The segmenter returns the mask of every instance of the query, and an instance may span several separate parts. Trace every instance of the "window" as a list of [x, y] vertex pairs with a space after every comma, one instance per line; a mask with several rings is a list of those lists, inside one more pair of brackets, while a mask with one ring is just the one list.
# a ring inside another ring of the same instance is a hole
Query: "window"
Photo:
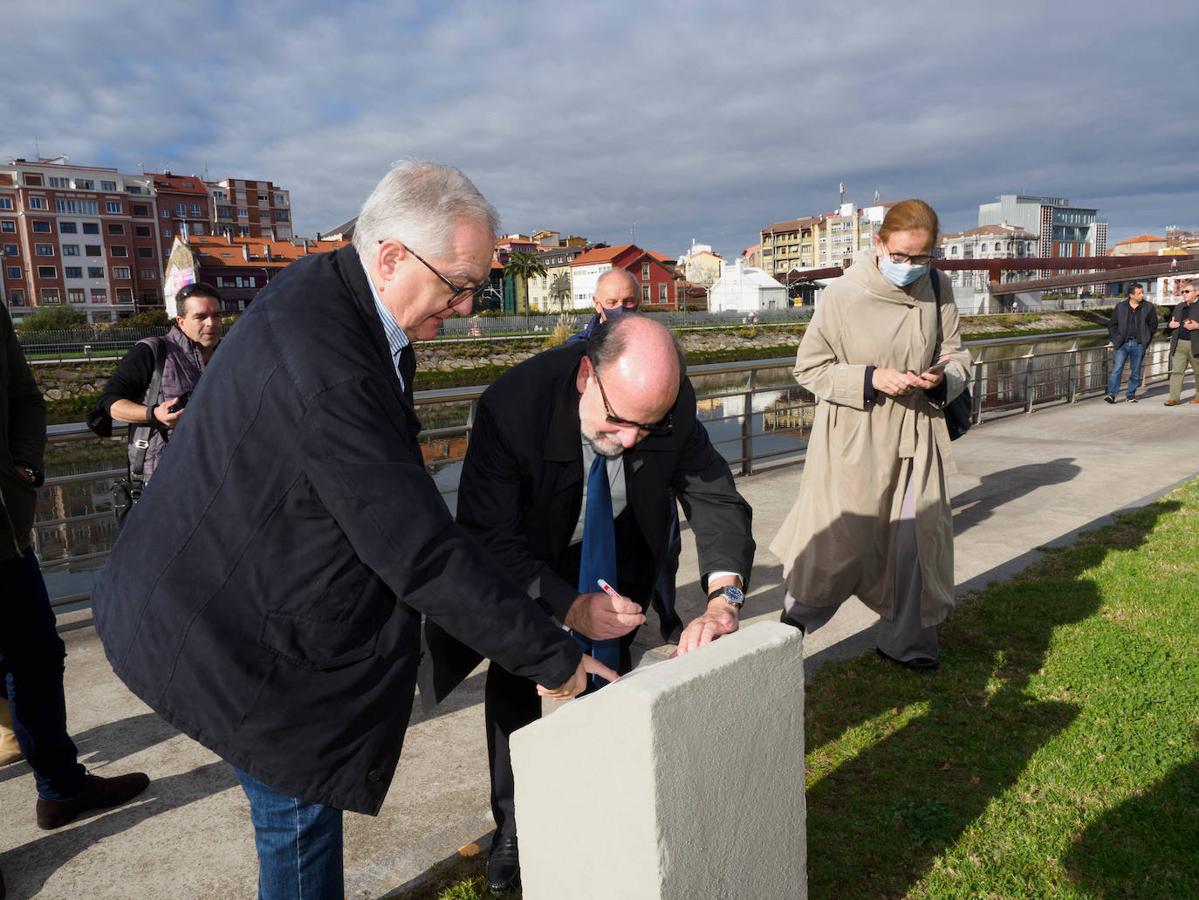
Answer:
[[642, 285], [642, 303], [648, 303], [650, 298], [650, 286], [647, 284]]
[[157, 275], [154, 269], [140, 269], [140, 276], [141, 280], [156, 280]]
[[145, 204], [135, 203], [131, 205], [131, 215], [135, 216], [144, 217], [149, 215], [149, 207]]
[[101, 190], [108, 192], [117, 192], [117, 183], [114, 181], [101, 181]]
[[217, 206], [217, 214], [218, 218], [227, 219], [232, 219], [232, 207], [228, 206]]
[[248, 218], [248, 209], [243, 207], [239, 207], [237, 211], [238, 218]]
[[56, 204], [56, 211], [61, 214], [75, 214], [98, 215], [98, 205], [95, 200], [57, 199]]
[[41, 197], [29, 197], [29, 209], [42, 210], [47, 209], [45, 198]]
[[9, 210], [13, 209], [13, 202], [11, 197], [5, 196], [0, 196], [0, 209], [4, 209]]
[[275, 206], [282, 206], [286, 204], [286, 199], [285, 195], [281, 194], [275, 194]]
[[57, 277], [57, 267], [53, 266], [37, 266], [37, 274], [38, 278], [47, 279], [53, 279]]
[[194, 234], [199, 235], [204, 235], [205, 231], [204, 225], [199, 223], [194, 223], [192, 226], [192, 230]]
[[250, 230], [248, 226], [239, 226], [238, 231], [238, 237], [250, 237]]
[[102, 247], [99, 245], [85, 245], [85, 255], [91, 257], [97, 257], [102, 256]]
[[78, 233], [78, 223], [67, 221], [59, 221], [59, 228], [61, 234], [74, 234]]
[[201, 214], [201, 210], [200, 206], [196, 204], [192, 204], [190, 207], [190, 213], [192, 217], [199, 217]]
[[39, 187], [43, 186], [43, 177], [39, 174], [25, 174], [25, 182], [27, 186], [34, 186]]
[[88, 267], [87, 271], [89, 278], [104, 278], [104, 271], [102, 267]]
[[135, 235], [139, 237], [152, 237], [152, 231], [150, 226], [139, 225], [135, 227]]
[[0, 220], [0, 232], [7, 233], [16, 233], [16, 223], [12, 220]]
[[125, 226], [121, 223], [109, 223], [107, 226], [107, 233], [110, 235], [125, 235]]
[[72, 288], [67, 290], [67, 298], [69, 303], [74, 304], [81, 304], [85, 303], [85, 293], [83, 289], [76, 289]]
[[161, 218], [166, 219], [170, 217], [170, 213], [168, 209], [164, 207], [160, 212]]
[[641, 270], [641, 279], [644, 281], [649, 280], [650, 274], [650, 267], [648, 263], [643, 263]]
[[667, 302], [667, 285], [664, 283], [659, 283], [659, 295], [658, 299], [661, 304]]
[[186, 205], [183, 203], [177, 203], [175, 207], [175, 213], [177, 217], [185, 217], [186, 213]]
[[218, 190], [214, 190], [212, 193], [214, 200], [222, 200], [226, 199], [226, 195], [224, 191]]
[[54, 246], [51, 244], [35, 244], [35, 255], [43, 257], [51, 257], [55, 256]]
[[127, 280], [131, 278], [131, 271], [130, 267], [122, 266], [114, 266], [112, 270], [112, 277], [115, 279]]
[[6, 274], [9, 279], [20, 280], [21, 278], [21, 268], [18, 266], [8, 266], [6, 269]]
[[83, 278], [82, 267], [74, 266], [64, 267], [64, 277], [69, 278]]
[[10, 305], [17, 306], [25, 306], [25, 294], [23, 289], [16, 289], [9, 292], [9, 299]]
[[41, 303], [44, 305], [58, 305], [61, 301], [61, 296], [58, 288], [46, 288], [41, 291]]
[[95, 182], [91, 179], [82, 179], [76, 178], [76, 190], [95, 190]]
[[161, 299], [155, 291], [151, 290], [143, 290], [141, 293], [141, 302], [148, 304], [153, 304], [161, 302]]
[[276, 210], [274, 215], [275, 221], [280, 222], [285, 222], [289, 221], [289, 212], [286, 210]]
[[135, 195], [139, 195], [143, 194], [143, 188], [139, 185], [127, 185], [126, 189], [129, 194]]
[[110, 254], [114, 257], [128, 257], [128, 249], [126, 246], [118, 245], [110, 246]]
[[116, 288], [116, 300], [118, 303], [133, 304], [133, 294], [131, 288]]
[[137, 250], [137, 257], [145, 259], [154, 257], [154, 252], [152, 247], [139, 247]]
[[3, 256], [15, 256], [19, 255], [17, 244], [5, 244], [3, 247]]
[[51, 176], [48, 180], [48, 184], [50, 188], [69, 189], [70, 187], [70, 183], [68, 178]]
[[108, 294], [106, 288], [91, 288], [90, 291], [91, 301], [94, 303], [107, 303]]
[[105, 206], [106, 213], [120, 214], [122, 211], [122, 206], [120, 201], [106, 201]]
[[169, 227], [164, 227], [162, 230], [162, 237], [166, 238], [170, 238], [172, 235], [172, 229]]
[[52, 232], [51, 224], [46, 221], [33, 221], [31, 228], [34, 233], [38, 233], [47, 234]]
[[91, 222], [84, 222], [82, 225], [82, 234], [98, 235], [100, 233], [99, 228], [99, 223]]

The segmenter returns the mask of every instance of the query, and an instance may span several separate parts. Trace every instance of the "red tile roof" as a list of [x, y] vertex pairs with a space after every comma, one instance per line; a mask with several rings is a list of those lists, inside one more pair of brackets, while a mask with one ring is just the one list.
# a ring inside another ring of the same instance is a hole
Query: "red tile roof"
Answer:
[[[298, 246], [288, 241], [274, 241], [264, 238], [242, 237], [226, 238], [222, 236], [194, 236], [189, 236], [188, 245], [199, 258], [201, 266], [220, 267], [282, 268], [307, 255], [335, 250], [345, 246], [349, 241], [331, 241], [309, 242], [307, 254], [303, 245]], [[266, 247], [270, 247], [270, 260], [265, 251]], [[249, 260], [242, 248], [248, 248]]]
[[1119, 246], [1136, 243], [1165, 243], [1167, 238], [1151, 235], [1146, 233], [1125, 239], [1125, 240], [1117, 242], [1115, 246]]
[[596, 248], [588, 251], [578, 256], [570, 265], [574, 266], [592, 265], [611, 261], [616, 257], [631, 249], [641, 249], [632, 244], [623, 244], [612, 247]]
[[168, 173], [155, 174], [146, 172], [146, 176], [153, 179], [156, 190], [164, 190], [175, 193], [195, 194], [207, 196], [207, 189], [202, 180], [195, 176], [179, 176]]

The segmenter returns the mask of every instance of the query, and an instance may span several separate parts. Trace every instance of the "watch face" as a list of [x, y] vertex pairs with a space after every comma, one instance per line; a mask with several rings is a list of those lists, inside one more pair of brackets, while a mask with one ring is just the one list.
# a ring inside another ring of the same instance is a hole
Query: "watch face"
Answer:
[[723, 591], [724, 598], [731, 604], [737, 606], [741, 606], [744, 601], [744, 595], [742, 591], [735, 587], [726, 587]]

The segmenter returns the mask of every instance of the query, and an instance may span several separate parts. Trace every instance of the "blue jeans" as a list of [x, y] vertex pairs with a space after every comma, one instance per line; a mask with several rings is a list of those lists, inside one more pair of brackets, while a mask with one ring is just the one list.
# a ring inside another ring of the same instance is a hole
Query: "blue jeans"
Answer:
[[249, 800], [259, 862], [259, 899], [264, 900], [339, 900], [344, 897], [342, 810], [310, 803], [279, 793], [246, 773], [233, 767]]
[[72, 799], [84, 785], [85, 769], [77, 760], [77, 751], [67, 731], [63, 678], [65, 667], [65, 645], [56, 630], [56, 621], [33, 548], [26, 548], [23, 555], [0, 562], [0, 593], [4, 598], [0, 605], [0, 674], [7, 673], [0, 683], [0, 693], [6, 693], [10, 703], [14, 731], [22, 751], [33, 770], [39, 798], [49, 800]]
[[1118, 392], [1126, 360], [1130, 368], [1126, 395], [1128, 399], [1132, 399], [1141, 382], [1143, 361], [1145, 348], [1140, 342], [1129, 340], [1116, 349], [1106, 392], [1108, 396], [1115, 396]]

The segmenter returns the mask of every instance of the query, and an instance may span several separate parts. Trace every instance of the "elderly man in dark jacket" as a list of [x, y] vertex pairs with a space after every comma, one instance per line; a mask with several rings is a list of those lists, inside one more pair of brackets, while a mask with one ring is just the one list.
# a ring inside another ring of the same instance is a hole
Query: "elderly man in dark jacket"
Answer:
[[44, 402], [21, 351], [7, 311], [0, 306], [0, 508], [0, 659], [0, 697], [11, 701], [12, 724], [19, 744], [34, 773], [38, 794], [36, 817], [39, 828], [59, 828], [89, 810], [122, 804], [143, 791], [149, 781], [141, 772], [107, 779], [88, 774], [78, 762], [76, 749], [67, 732], [63, 681], [65, 645], [56, 632], [55, 618], [30, 540], [38, 489], [43, 481], [42, 465], [46, 438]]
[[134, 692], [165, 718], [232, 764], [249, 798], [259, 857], [259, 890], [262, 897], [342, 897], [342, 809], [377, 814], [396, 768], [415, 690], [421, 612], [507, 669], [536, 681], [545, 695], [563, 698], [580, 692], [595, 664], [456, 526], [423, 463], [413, 402], [414, 340], [433, 337], [443, 319], [469, 311], [473, 297], [487, 286], [497, 218], [493, 208], [457, 169], [428, 163], [401, 163], [380, 181], [359, 214], [353, 246], [298, 261], [270, 283], [224, 341], [202, 378], [154, 478], [120, 538], [94, 595], [97, 625], [114, 669]]

